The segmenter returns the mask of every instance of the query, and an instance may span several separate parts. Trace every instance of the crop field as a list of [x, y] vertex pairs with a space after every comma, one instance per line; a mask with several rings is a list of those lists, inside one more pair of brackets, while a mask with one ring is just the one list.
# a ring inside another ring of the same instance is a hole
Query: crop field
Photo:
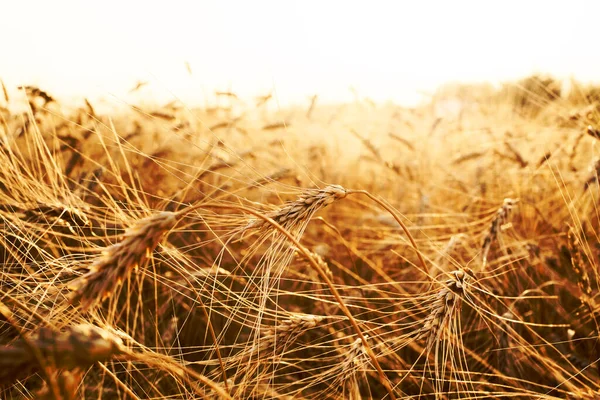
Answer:
[[596, 399], [600, 397], [599, 293], [600, 226], [600, 89], [573, 82], [568, 93], [553, 78], [533, 76], [500, 86], [452, 85], [441, 88], [422, 105], [409, 108], [359, 97], [347, 104], [326, 104], [315, 95], [307, 106], [279, 107], [275, 94], [244, 101], [232, 92], [215, 92], [206, 107], [192, 108], [181, 102], [126, 104], [111, 112], [97, 110], [93, 101], [82, 98], [75, 106], [63, 104], [42, 88], [26, 86], [19, 89], [27, 101], [21, 105], [2, 84], [0, 112], [0, 399], [408, 399]]

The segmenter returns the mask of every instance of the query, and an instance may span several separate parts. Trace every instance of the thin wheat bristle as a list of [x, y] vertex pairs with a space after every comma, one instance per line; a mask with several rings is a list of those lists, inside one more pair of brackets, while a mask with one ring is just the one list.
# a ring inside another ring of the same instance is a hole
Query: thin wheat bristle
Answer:
[[[266, 215], [287, 229], [290, 229], [300, 222], [307, 221], [319, 210], [326, 207], [335, 201], [344, 198], [347, 194], [347, 190], [338, 185], [331, 185], [321, 189], [310, 189], [301, 194], [297, 200], [288, 202], [278, 210]], [[265, 220], [259, 219], [253, 221], [245, 227], [245, 230], [250, 229], [264, 229], [268, 224]]]
[[455, 234], [457, 235], [452, 235], [446, 245], [442, 250], [436, 260], [436, 262], [431, 264], [429, 271], [429, 275], [433, 277], [437, 276], [441, 273], [445, 271], [449, 263], [449, 260], [453, 252], [458, 245], [467, 238], [467, 234]]
[[498, 209], [494, 218], [492, 221], [489, 231], [486, 236], [483, 243], [482, 248], [482, 253], [483, 263], [484, 267], [487, 263], [488, 254], [492, 244], [498, 237], [500, 229], [507, 221], [511, 211], [519, 200], [515, 199], [505, 198], [502, 207]]
[[143, 267], [148, 259], [167, 231], [173, 228], [177, 222], [177, 214], [170, 212], [161, 212], [141, 220], [131, 228], [126, 231], [121, 241], [107, 248], [100, 257], [93, 262], [88, 273], [78, 278], [68, 286], [72, 289], [71, 302], [79, 300], [84, 310], [92, 307], [111, 295], [120, 284], [127, 278], [131, 271], [139, 267]]
[[9, 97], [8, 92], [4, 83], [0, 78], [0, 86], [1, 86], [4, 99], [7, 104], [10, 102], [10, 98]]

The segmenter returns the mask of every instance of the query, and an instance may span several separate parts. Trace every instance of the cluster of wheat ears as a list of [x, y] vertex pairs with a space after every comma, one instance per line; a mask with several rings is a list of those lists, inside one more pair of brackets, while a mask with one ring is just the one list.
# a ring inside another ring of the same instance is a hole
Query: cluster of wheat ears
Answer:
[[426, 105], [410, 108], [361, 100], [341, 106], [319, 105], [316, 95], [308, 109], [279, 110], [268, 95], [257, 99], [254, 105], [242, 102], [232, 93], [217, 93], [213, 106], [193, 110], [177, 102], [158, 107], [144, 105], [102, 116], [87, 99], [81, 109], [67, 109], [38, 87], [20, 88], [30, 104], [19, 112], [5, 90], [0, 105], [0, 382], [2, 399], [38, 398], [227, 399], [588, 398], [600, 397], [600, 356], [598, 314], [599, 210], [597, 142], [600, 137], [600, 89], [578, 85], [566, 96], [552, 79], [533, 77], [498, 89], [481, 86], [443, 87]]

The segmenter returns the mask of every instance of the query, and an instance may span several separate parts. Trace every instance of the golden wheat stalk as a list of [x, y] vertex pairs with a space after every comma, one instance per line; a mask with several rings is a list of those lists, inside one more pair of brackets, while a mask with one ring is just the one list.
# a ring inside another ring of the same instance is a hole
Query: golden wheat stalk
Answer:
[[505, 198], [502, 207], [499, 208], [491, 224], [489, 231], [486, 236], [483, 242], [482, 248], [482, 252], [483, 266], [485, 267], [487, 264], [487, 260], [488, 254], [492, 244], [498, 237], [501, 228], [507, 221], [511, 211], [514, 208], [518, 201], [518, 199]]
[[71, 283], [69, 287], [73, 292], [70, 297], [71, 302], [79, 300], [83, 309], [86, 310], [96, 305], [113, 294], [117, 287], [128, 277], [132, 270], [143, 267], [162, 239], [165, 233], [174, 227], [178, 220], [177, 214], [170, 212], [161, 212], [141, 220], [135, 225], [126, 231], [121, 241], [108, 247], [92, 264], [88, 272]]
[[125, 354], [125, 349], [122, 340], [115, 335], [99, 327], [89, 324], [82, 324], [68, 327], [62, 331], [58, 331], [47, 328], [40, 328], [37, 332], [18, 339], [11, 344], [0, 347], [0, 382], [11, 382], [47, 366], [64, 369], [86, 368], [97, 362], [107, 361], [119, 355]]

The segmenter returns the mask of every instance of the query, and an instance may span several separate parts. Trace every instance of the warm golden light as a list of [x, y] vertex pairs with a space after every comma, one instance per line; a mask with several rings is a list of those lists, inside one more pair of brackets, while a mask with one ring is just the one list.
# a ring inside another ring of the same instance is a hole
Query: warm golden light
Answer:
[[[435, 1], [404, 2], [308, 1], [299, 2], [263, 1], [192, 1], [158, 2], [112, 0], [100, 2], [68, 1], [52, 2], [28, 0], [4, 4], [0, 19], [0, 31], [3, 41], [0, 74], [8, 85], [37, 84], [60, 96], [72, 97], [91, 96], [124, 99], [137, 81], [150, 81], [145, 92], [166, 99], [176, 96], [188, 103], [203, 103], [205, 94], [232, 88], [240, 96], [252, 96], [276, 90], [281, 103], [304, 102], [308, 96], [319, 93], [321, 100], [345, 100], [353, 98], [350, 87], [373, 99], [409, 102], [419, 99], [419, 91], [430, 91], [446, 81], [498, 81], [518, 78], [534, 72], [547, 72], [559, 77], [574, 76], [581, 80], [598, 80], [599, 55], [594, 46], [597, 27], [592, 17], [600, 11], [599, 3], [590, 1], [564, 2], [532, 1], [525, 2]], [[186, 70], [186, 62], [191, 67], [192, 75]]]

